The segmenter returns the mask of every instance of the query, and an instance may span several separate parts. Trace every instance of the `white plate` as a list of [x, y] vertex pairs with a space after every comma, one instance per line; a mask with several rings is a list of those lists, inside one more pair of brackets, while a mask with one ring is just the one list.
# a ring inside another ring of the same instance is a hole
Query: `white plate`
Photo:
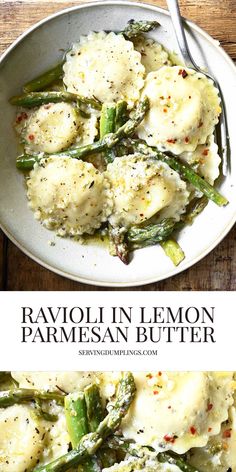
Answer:
[[[78, 281], [96, 285], [116, 287], [141, 285], [161, 280], [181, 272], [194, 264], [211, 251], [229, 231], [236, 219], [236, 159], [233, 154], [231, 161], [231, 174], [220, 184], [220, 191], [231, 201], [227, 207], [221, 209], [211, 202], [193, 224], [181, 232], [179, 241], [187, 257], [180, 266], [175, 268], [159, 246], [151, 247], [136, 251], [130, 264], [126, 267], [116, 258], [111, 257], [104, 247], [95, 245], [83, 246], [69, 239], [61, 239], [57, 237], [34, 220], [33, 213], [28, 209], [22, 174], [15, 169], [15, 161], [17, 150], [16, 137], [12, 128], [15, 111], [8, 103], [8, 98], [20, 92], [23, 84], [59, 61], [62, 56], [61, 48], [67, 50], [73, 42], [76, 42], [81, 34], [86, 34], [91, 30], [122, 30], [129, 19], [157, 20], [163, 25], [150, 35], [171, 50], [178, 51], [169, 15], [165, 10], [149, 5], [124, 1], [106, 1], [87, 4], [61, 11], [40, 22], [20, 37], [2, 56], [0, 66], [0, 190], [0, 220], [2, 229], [19, 248], [38, 263], [59, 274]], [[222, 88], [226, 104], [231, 145], [231, 149], [236, 150], [235, 116], [236, 72], [234, 64], [217, 42], [192, 22], [187, 22], [187, 37], [193, 57], [200, 66], [208, 68], [217, 78]], [[48, 245], [53, 239], [55, 246]]]

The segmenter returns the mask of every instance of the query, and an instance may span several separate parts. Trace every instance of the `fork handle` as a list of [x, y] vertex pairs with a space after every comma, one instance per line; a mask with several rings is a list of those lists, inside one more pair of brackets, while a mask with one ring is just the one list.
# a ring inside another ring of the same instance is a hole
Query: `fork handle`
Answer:
[[179, 7], [178, 0], [166, 0], [167, 2], [168, 9], [170, 13], [172, 22], [174, 29], [176, 37], [181, 54], [183, 56], [184, 62], [187, 67], [196, 67], [196, 65], [191, 55], [186, 38], [183, 21], [181, 16]]

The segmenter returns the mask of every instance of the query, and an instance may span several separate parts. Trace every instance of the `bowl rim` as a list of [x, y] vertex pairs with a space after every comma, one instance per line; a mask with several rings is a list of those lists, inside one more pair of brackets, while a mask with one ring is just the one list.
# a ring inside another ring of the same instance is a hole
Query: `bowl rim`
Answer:
[[[236, 211], [222, 232], [214, 242], [193, 259], [169, 270], [165, 276], [150, 277], [146, 279], [132, 282], [111, 282], [104, 280], [98, 280], [75, 275], [52, 266], [42, 259], [36, 256], [19, 242], [11, 232], [7, 230], [0, 220], [0, 227], [3, 232], [9, 239], [15, 245], [26, 255], [31, 259], [48, 270], [61, 276], [80, 283], [101, 287], [106, 287], [117, 288], [142, 286], [163, 281], [180, 273], [190, 268], [203, 259], [222, 241], [232, 228], [236, 221]], [[81, 9], [85, 9], [107, 5], [112, 6], [118, 5], [139, 7], [170, 16], [168, 10], [158, 6], [143, 2], [139, 2], [130, 0], [97, 0], [62, 9], [46, 17], [29, 27], [19, 36], [14, 41], [0, 56], [0, 68], [7, 59], [9, 54], [17, 47], [20, 42], [33, 32], [45, 24], [56, 18]], [[218, 41], [213, 38], [200, 27], [190, 20], [184, 19], [186, 24], [192, 29], [196, 31], [213, 45], [236, 72], [236, 66], [233, 61], [223, 48]]]

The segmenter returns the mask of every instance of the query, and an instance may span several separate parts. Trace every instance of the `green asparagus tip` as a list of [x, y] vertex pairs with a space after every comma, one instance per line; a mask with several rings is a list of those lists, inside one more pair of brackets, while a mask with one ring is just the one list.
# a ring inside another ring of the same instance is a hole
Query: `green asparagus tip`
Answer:
[[128, 23], [126, 27], [121, 33], [126, 37], [130, 39], [134, 38], [142, 34], [153, 30], [160, 26], [160, 23], [156, 21], [148, 21], [144, 20], [136, 21], [132, 19]]

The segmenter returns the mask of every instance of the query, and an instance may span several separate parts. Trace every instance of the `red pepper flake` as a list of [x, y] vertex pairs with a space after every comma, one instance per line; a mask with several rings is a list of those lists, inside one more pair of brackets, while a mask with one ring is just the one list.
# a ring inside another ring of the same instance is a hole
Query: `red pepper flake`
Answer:
[[181, 69], [180, 69], [178, 73], [178, 75], [180, 75], [184, 78], [186, 78], [188, 75], [186, 71], [187, 70]]
[[206, 411], [208, 412], [212, 410], [213, 406], [213, 404], [212, 403], [208, 403]]
[[153, 375], [149, 373], [150, 374], [148, 374], [145, 376], [149, 379], [152, 379], [153, 377]]
[[193, 97], [189, 96], [189, 100], [190, 99]]
[[168, 144], [169, 143], [174, 143], [172, 144], [176, 143], [176, 139], [167, 139]]
[[164, 96], [162, 96], [158, 97], [162, 100], [164, 99]]
[[196, 429], [194, 426], [191, 426], [190, 429], [191, 434], [194, 435], [195, 435], [197, 430]]
[[153, 392], [154, 396], [155, 395], [159, 394], [159, 391], [155, 390]]
[[17, 117], [16, 122], [19, 123], [23, 120], [27, 119], [28, 117], [27, 113], [23, 112]]
[[185, 137], [185, 143], [188, 143], [189, 142], [189, 138], [187, 137]]
[[170, 404], [168, 407], [168, 409], [171, 409], [172, 408]]
[[210, 426], [208, 429], [208, 432], [211, 432], [212, 430], [212, 428]]
[[168, 99], [171, 99], [171, 96], [169, 94]]
[[36, 138], [35, 137], [33, 134], [30, 134], [28, 137], [29, 140], [32, 141]]
[[207, 156], [209, 151], [210, 150], [206, 149], [202, 152], [202, 155]]
[[141, 213], [140, 216], [141, 217], [143, 217], [145, 215]]
[[230, 429], [228, 429], [224, 431], [222, 437], [225, 439], [231, 438], [231, 431], [233, 430]]
[[163, 112], [167, 113], [165, 112], [167, 112], [167, 108], [163, 108]]
[[162, 376], [162, 372], [160, 370], [158, 373], [158, 376]]
[[164, 439], [165, 441], [173, 444], [174, 443], [176, 438], [173, 436], [171, 436], [167, 434], [164, 436]]
[[203, 126], [203, 122], [201, 121], [200, 120], [198, 127], [199, 128]]

